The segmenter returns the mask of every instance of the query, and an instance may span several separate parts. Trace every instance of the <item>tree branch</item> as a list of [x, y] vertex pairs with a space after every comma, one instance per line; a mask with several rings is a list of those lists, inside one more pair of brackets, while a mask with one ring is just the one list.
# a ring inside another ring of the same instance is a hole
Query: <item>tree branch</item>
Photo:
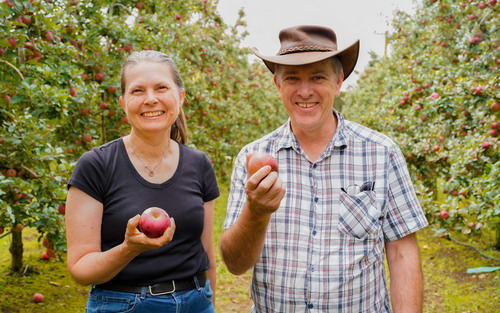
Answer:
[[8, 65], [14, 69], [18, 74], [20, 76], [21, 80], [24, 80], [24, 77], [20, 70], [15, 66], [11, 63], [7, 61], [0, 59], [0, 62], [4, 63]]

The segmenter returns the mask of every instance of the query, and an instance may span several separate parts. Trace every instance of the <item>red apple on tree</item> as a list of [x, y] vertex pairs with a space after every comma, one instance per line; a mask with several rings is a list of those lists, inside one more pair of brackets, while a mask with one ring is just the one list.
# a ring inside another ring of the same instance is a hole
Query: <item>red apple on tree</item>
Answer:
[[444, 219], [448, 219], [450, 217], [448, 212], [445, 210], [444, 210], [440, 212], [440, 217]]
[[50, 257], [48, 258], [54, 258], [56, 257], [56, 253], [54, 249], [52, 248], [47, 248], [46, 253], [47, 251], [47, 255]]
[[258, 170], [267, 165], [271, 166], [272, 171], [278, 172], [278, 165], [277, 161], [274, 157], [269, 154], [262, 152], [255, 152], [253, 153], [252, 153], [248, 161], [247, 165], [248, 175], [251, 176], [257, 172]]
[[44, 250], [41, 254], [40, 258], [43, 260], [49, 260], [50, 258], [47, 252], [45, 251]]
[[51, 248], [52, 247], [48, 238], [49, 237], [44, 237], [44, 240], [42, 241], [42, 245], [47, 248]]
[[11, 47], [15, 47], [17, 43], [16, 39], [11, 37], [9, 38], [8, 39], [9, 44]]
[[88, 142], [92, 141], [92, 136], [90, 135], [84, 135], [82, 139], [83, 139], [84, 142]]
[[64, 215], [65, 215], [65, 208], [66, 210], [65, 204], [61, 204], [60, 206], [59, 204], [58, 210], [59, 214]]
[[50, 42], [54, 41], [53, 40], [53, 35], [51, 31], [47, 31], [45, 35], [45, 39]]
[[105, 77], [103, 73], [100, 72], [96, 74], [95, 79], [95, 80], [100, 82], [104, 80]]
[[161, 237], [164, 233], [166, 229], [170, 226], [170, 218], [168, 214], [162, 209], [158, 207], [150, 207], [144, 211], [141, 215], [139, 223], [140, 230], [148, 237], [153, 238]]

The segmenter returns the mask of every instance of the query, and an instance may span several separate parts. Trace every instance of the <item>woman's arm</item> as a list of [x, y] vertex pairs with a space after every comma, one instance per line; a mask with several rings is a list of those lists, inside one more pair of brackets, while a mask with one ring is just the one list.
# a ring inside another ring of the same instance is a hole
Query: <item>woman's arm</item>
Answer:
[[205, 250], [208, 256], [210, 263], [210, 267], [207, 271], [207, 275], [210, 280], [211, 284], [211, 288], [213, 292], [213, 302], [215, 307], [216, 283], [216, 272], [217, 268], [216, 265], [214, 243], [213, 236], [214, 212], [215, 200], [204, 203], [204, 212], [205, 210], [204, 219], [204, 229], [202, 235], [202, 243]]
[[171, 241], [175, 230], [175, 222], [171, 218], [171, 225], [160, 238], [148, 238], [137, 229], [140, 217], [139, 215], [130, 218], [126, 228], [123, 243], [105, 252], [101, 252], [101, 232], [103, 209], [104, 205], [76, 187], [71, 187], [68, 192], [66, 204], [66, 212], [67, 262], [68, 269], [75, 281], [83, 285], [100, 284], [108, 281], [117, 275], [131, 260], [144, 251], [156, 249]]

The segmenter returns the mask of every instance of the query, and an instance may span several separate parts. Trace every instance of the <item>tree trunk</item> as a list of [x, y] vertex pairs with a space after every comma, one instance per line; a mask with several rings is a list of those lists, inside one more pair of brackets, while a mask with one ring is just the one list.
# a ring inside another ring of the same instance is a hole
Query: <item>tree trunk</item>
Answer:
[[12, 234], [12, 238], [11, 245], [9, 249], [11, 255], [12, 260], [11, 265], [11, 270], [14, 272], [18, 273], [22, 271], [23, 265], [23, 249], [22, 234], [22, 230], [18, 230], [20, 231], [12, 231], [11, 236]]
[[498, 250], [500, 250], [500, 224], [498, 227], [497, 225], [496, 232], [496, 239], [495, 248]]

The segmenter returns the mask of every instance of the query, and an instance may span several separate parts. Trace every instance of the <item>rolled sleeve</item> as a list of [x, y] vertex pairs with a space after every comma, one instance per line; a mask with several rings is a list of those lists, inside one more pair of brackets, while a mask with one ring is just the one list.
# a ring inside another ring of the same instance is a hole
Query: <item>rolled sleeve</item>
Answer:
[[387, 212], [383, 226], [385, 241], [393, 241], [402, 238], [427, 226], [428, 222], [417, 198], [407, 167], [404, 157], [399, 147], [395, 146], [390, 153], [389, 158], [387, 198]]

